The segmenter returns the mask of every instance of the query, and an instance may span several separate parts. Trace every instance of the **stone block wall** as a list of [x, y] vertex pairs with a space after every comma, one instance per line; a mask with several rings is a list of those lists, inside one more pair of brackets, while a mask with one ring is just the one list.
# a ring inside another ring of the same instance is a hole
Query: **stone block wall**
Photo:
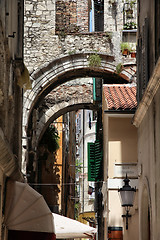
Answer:
[[56, 3], [56, 34], [65, 34], [81, 32], [88, 32], [89, 17], [88, 12], [88, 0], [80, 0], [82, 1], [76, 0], [57, 0]]
[[80, 33], [69, 34], [64, 36], [62, 35], [54, 35], [50, 26], [50, 21], [46, 25], [46, 29], [42, 29], [43, 26], [33, 27], [34, 22], [31, 27], [25, 27], [25, 47], [24, 51], [25, 57], [25, 63], [29, 70], [31, 72], [52, 61], [56, 58], [59, 58], [65, 55], [68, 55], [90, 51], [96, 52], [96, 51], [107, 54], [113, 55], [112, 46], [110, 38], [107, 33], [98, 33], [94, 34]]
[[123, 9], [124, 1], [122, 0], [118, 0], [118, 3], [116, 4], [112, 4], [108, 1], [110, 0], [104, 0], [104, 31], [110, 31], [112, 32], [119, 31], [117, 32], [122, 31], [123, 27]]
[[[9, 178], [16, 181], [20, 181], [24, 180], [22, 174], [20, 173], [21, 155], [21, 136], [22, 96], [22, 92], [21, 88], [17, 85], [17, 69], [20, 77], [22, 70], [23, 63], [22, 48], [22, 43], [21, 41], [23, 37], [22, 27], [23, 21], [22, 22], [23, 12], [23, 1], [16, 0], [10, 1], [4, 0], [0, 2], [0, 154], [0, 199], [0, 239], [2, 240], [6, 239], [6, 233], [4, 225], [4, 219], [7, 219], [5, 208], [6, 202], [6, 193], [10, 195], [10, 192], [7, 192], [6, 183], [6, 179], [9, 180]], [[21, 60], [17, 60], [18, 57]]]
[[[23, 70], [23, 65], [22, 60], [17, 60], [16, 58], [22, 58], [22, 47], [21, 43], [22, 37], [21, 26], [22, 21], [18, 23], [18, 10], [19, 12], [19, 19], [21, 15], [22, 6], [18, 7], [18, 0], [14, 1], [7, 5], [6, 1], [0, 2], [0, 127], [1, 135], [3, 131], [4, 137], [8, 143], [11, 149], [17, 157], [21, 156], [20, 144], [21, 140], [21, 126], [22, 100], [22, 91], [19, 87], [17, 83], [17, 71], [20, 75]], [[5, 17], [1, 14], [2, 10], [5, 13], [11, 13]], [[16, 31], [14, 38], [13, 36], [13, 32]], [[19, 42], [19, 47], [17, 42], [17, 38]], [[10, 24], [12, 21], [12, 25]]]
[[60, 34], [60, 35], [69, 33], [73, 33], [78, 31], [77, 20], [77, 13], [76, 8], [77, 10], [77, 5], [76, 1], [56, 1], [56, 34]]
[[[104, 32], [94, 33], [88, 33], [89, 21], [89, 11], [92, 3], [88, 0], [24, 0], [25, 2], [24, 37], [24, 49], [25, 63], [29, 70], [31, 72], [37, 69], [42, 65], [47, 64], [54, 60], [55, 58], [59, 58], [64, 55], [88, 51], [97, 51], [102, 53], [114, 55], [117, 63], [122, 62], [122, 56], [120, 50], [120, 43], [122, 40], [123, 18], [123, 8], [124, 4], [123, 0], [120, 0], [115, 4], [110, 3], [109, 0], [104, 0]], [[110, 33], [112, 39], [108, 39], [108, 33], [112, 32], [112, 37]]]
[[79, 31], [82, 32], [88, 32], [89, 26], [89, 7], [88, 0], [78, 0], [77, 3], [77, 26], [79, 27]]
[[[88, 0], [68, 0], [64, 1], [60, 0], [59, 1], [51, 0], [25, 0], [24, 37], [24, 53], [25, 63], [31, 73], [42, 65], [48, 63], [56, 58], [61, 57], [61, 55], [68, 54], [78, 53], [84, 51], [98, 51], [103, 52], [107, 54], [111, 54], [111, 50], [110, 41], [107, 36], [107, 34], [94, 34], [94, 33], [87, 35], [88, 29]], [[65, 32], [60, 27], [61, 23], [64, 27]], [[58, 32], [58, 35], [54, 34]]]

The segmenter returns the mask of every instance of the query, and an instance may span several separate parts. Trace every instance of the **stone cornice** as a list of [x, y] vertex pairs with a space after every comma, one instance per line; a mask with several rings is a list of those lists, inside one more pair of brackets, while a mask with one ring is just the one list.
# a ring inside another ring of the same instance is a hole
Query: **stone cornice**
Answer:
[[142, 99], [137, 109], [133, 119], [133, 125], [136, 125], [134, 126], [139, 127], [153, 99], [160, 85], [160, 58], [159, 58], [156, 65], [153, 73], [151, 77], [149, 82]]

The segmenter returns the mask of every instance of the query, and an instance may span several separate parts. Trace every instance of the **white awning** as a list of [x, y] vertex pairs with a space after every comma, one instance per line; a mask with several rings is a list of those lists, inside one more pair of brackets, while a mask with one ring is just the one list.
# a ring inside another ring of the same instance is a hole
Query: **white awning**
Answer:
[[97, 231], [96, 229], [87, 225], [74, 220], [51, 212], [46, 203], [42, 195], [41, 195], [26, 183], [17, 182], [13, 181], [9, 181], [7, 184], [6, 207], [5, 208], [5, 225], [8, 230], [26, 231], [33, 232], [52, 233], [56, 234], [56, 239], [79, 238], [92, 238]]
[[56, 239], [60, 239], [75, 238], [92, 238], [95, 234], [97, 232], [96, 228], [91, 227], [87, 225], [72, 219], [62, 216], [58, 214], [53, 213], [55, 228]]
[[8, 230], [31, 231], [40, 232], [55, 233], [53, 216], [44, 199], [42, 195], [41, 195], [26, 183], [16, 182], [10, 181], [7, 185], [6, 207], [5, 208], [5, 224]]

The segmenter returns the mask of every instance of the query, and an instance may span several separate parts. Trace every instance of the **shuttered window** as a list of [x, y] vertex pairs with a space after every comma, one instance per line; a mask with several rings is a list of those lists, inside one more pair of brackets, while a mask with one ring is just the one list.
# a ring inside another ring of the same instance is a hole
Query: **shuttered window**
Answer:
[[95, 153], [95, 143], [88, 143], [88, 181], [95, 181], [95, 155], [94, 157]]
[[97, 140], [93, 143], [88, 143], [88, 181], [98, 181], [102, 180], [103, 176], [103, 170], [102, 172], [103, 166], [102, 167], [103, 160], [103, 154], [102, 147], [99, 141]]
[[95, 180], [101, 180], [102, 174], [102, 149], [101, 145], [99, 141], [96, 141], [95, 144]]

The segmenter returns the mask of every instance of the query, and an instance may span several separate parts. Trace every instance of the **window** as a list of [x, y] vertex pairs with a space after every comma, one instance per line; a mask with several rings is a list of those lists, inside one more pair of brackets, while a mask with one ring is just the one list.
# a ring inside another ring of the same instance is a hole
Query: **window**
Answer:
[[94, 19], [95, 31], [98, 32], [104, 31], [104, 0], [94, 0]]
[[89, 6], [90, 10], [89, 17], [90, 21], [89, 22], [89, 31], [91, 32], [95, 32], [93, 31], [99, 32], [104, 31], [104, 0], [91, 0], [91, 4]]
[[132, 30], [137, 29], [137, 5], [136, 1], [132, 1], [128, 3], [124, 3], [123, 10], [123, 29], [126, 30]]
[[103, 157], [102, 147], [100, 143], [101, 142], [97, 140], [94, 142], [89, 142], [88, 145], [88, 181], [98, 181], [102, 179], [103, 173], [102, 169], [103, 169], [102, 165]]

